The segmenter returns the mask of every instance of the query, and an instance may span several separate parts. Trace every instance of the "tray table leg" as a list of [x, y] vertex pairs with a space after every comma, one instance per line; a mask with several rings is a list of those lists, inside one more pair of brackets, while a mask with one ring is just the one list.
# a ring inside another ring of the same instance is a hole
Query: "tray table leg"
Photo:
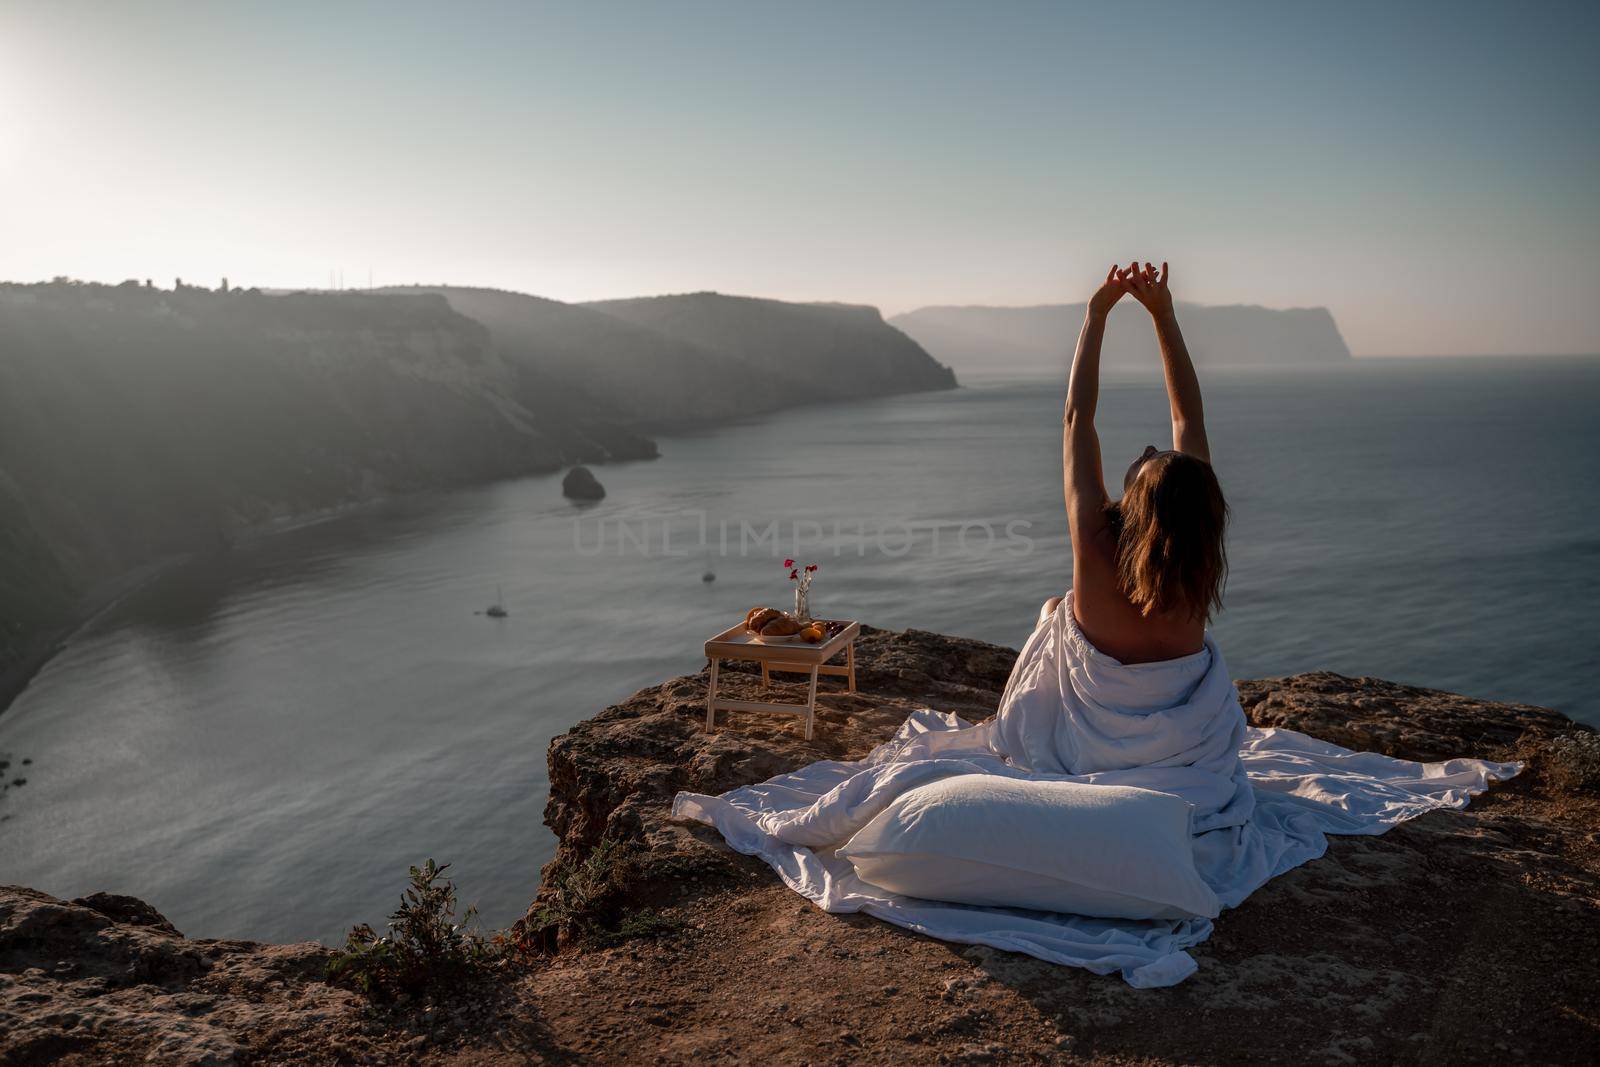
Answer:
[[707, 700], [706, 732], [712, 732], [715, 725], [715, 706], [718, 684], [718, 678], [720, 659], [712, 658], [710, 664], [710, 669]]
[[847, 691], [854, 694], [856, 690], [855, 657], [854, 654], [854, 641], [847, 642], [847, 668], [848, 672], [847, 676], [848, 682]]
[[770, 689], [770, 679], [769, 666], [766, 661], [761, 661], [761, 671], [763, 692]]
[[811, 740], [813, 735], [818, 677], [818, 671], [816, 666], [811, 666], [810, 675], [804, 734], [805, 740]]

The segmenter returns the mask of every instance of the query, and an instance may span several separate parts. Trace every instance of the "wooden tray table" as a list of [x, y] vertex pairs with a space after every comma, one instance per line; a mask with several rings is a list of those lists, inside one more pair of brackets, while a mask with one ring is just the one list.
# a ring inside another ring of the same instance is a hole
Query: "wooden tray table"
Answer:
[[[824, 674], [846, 677], [848, 692], [856, 692], [854, 643], [860, 632], [860, 623], [849, 620], [839, 632], [814, 646], [803, 642], [765, 643], [746, 631], [742, 622], [705, 641], [705, 653], [710, 662], [706, 724], [707, 733], [715, 729], [715, 715], [718, 710], [763, 712], [804, 716], [804, 739], [813, 737], [818, 676]], [[779, 671], [810, 674], [807, 702], [803, 705], [737, 700], [718, 697], [719, 666], [722, 659], [760, 661], [764, 689], [770, 687], [770, 672]], [[827, 662], [842, 649], [847, 653], [845, 665], [835, 665]]]

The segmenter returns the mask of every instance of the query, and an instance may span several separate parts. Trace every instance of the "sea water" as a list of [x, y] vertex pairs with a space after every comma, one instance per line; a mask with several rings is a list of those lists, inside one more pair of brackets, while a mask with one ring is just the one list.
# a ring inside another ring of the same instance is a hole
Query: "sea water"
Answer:
[[[702, 641], [758, 603], [791, 604], [784, 557], [820, 565], [810, 598], [817, 614], [1021, 644], [1042, 600], [1065, 589], [1071, 574], [1059, 465], [1062, 381], [973, 381], [960, 390], [799, 409], [746, 423], [663, 437], [660, 460], [597, 469], [608, 496], [591, 507], [565, 501], [556, 474], [388, 501], [175, 569], [82, 631], [0, 718], [0, 755], [26, 783], [0, 795], [0, 878], [70, 897], [102, 889], [146, 898], [191, 936], [338, 940], [353, 922], [380, 922], [397, 902], [407, 864], [448, 860], [462, 895], [496, 927], [522, 914], [555, 843], [544, 824], [546, 745], [555, 734], [643, 686], [702, 667]], [[1543, 705], [1600, 724], [1600, 529], [1600, 359], [1362, 361], [1326, 369], [1208, 375], [1203, 385], [1215, 463], [1233, 511], [1226, 607], [1214, 628], [1236, 678], [1328, 669]], [[1106, 382], [1097, 419], [1111, 486], [1145, 443], [1167, 444], [1166, 399], [1155, 379]], [[508, 619], [480, 615], [503, 587]]]

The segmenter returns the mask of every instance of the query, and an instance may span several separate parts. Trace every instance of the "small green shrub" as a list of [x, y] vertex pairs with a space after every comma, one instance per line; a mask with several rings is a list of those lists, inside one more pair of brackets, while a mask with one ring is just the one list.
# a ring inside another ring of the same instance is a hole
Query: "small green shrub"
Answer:
[[673, 936], [684, 930], [686, 925], [682, 919], [664, 914], [656, 910], [644, 910], [624, 917], [613, 929], [600, 929], [593, 932], [594, 939], [603, 946], [611, 946], [635, 939]]
[[558, 944], [561, 936], [581, 938], [599, 946], [615, 945], [630, 939], [667, 936], [681, 929], [684, 923], [652, 909], [631, 910], [622, 914], [620, 895], [637, 877], [636, 858], [619, 838], [604, 837], [579, 864], [561, 869], [541, 891], [541, 904], [513, 926], [509, 938], [523, 951], [549, 950]]
[[488, 940], [475, 929], [476, 909], [468, 907], [458, 923], [455, 916], [456, 900], [454, 884], [442, 876], [450, 864], [438, 865], [430, 858], [423, 867], [410, 867], [410, 884], [403, 894], [400, 906], [390, 917], [387, 934], [379, 935], [367, 923], [353, 927], [342, 950], [337, 951], [328, 966], [329, 981], [356, 989], [381, 1002], [420, 997], [444, 986], [454, 987], [485, 980], [504, 962], [505, 952], [500, 939]]
[[540, 941], [546, 933], [589, 934], [595, 925], [595, 917], [612, 888], [622, 881], [628, 862], [626, 851], [616, 838], [602, 838], [580, 864], [563, 868], [541, 892], [543, 903], [520, 921], [521, 933]]
[[1589, 731], [1573, 731], [1550, 739], [1545, 746], [1546, 773], [1554, 785], [1564, 789], [1587, 792], [1600, 792], [1600, 733]]

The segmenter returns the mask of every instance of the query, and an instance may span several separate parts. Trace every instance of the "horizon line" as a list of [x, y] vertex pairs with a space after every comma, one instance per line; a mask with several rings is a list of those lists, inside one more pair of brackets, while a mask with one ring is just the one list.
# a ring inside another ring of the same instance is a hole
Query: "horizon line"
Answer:
[[[798, 305], [838, 305], [871, 308], [889, 325], [892, 319], [930, 309], [1036, 310], [1085, 304], [1085, 300], [1015, 305], [993, 304], [928, 304], [888, 315], [880, 305], [837, 299], [798, 300], [713, 289], [699, 289], [605, 297], [582, 300], [566, 300], [502, 286], [461, 284], [446, 282], [403, 282], [339, 288], [235, 284], [230, 276], [222, 275], [218, 282], [227, 282], [229, 294], [254, 289], [268, 295], [297, 293], [386, 295], [381, 290], [403, 288], [484, 289], [577, 307], [596, 303], [702, 295], [761, 300]], [[1600, 351], [1508, 352], [1431, 352], [1427, 353], [1351, 352], [1351, 359], [1368, 360], [1391, 359], [1494, 359], [1573, 359], [1600, 358]], [[182, 276], [175, 276], [172, 289], [146, 283], [152, 279], [131, 277], [112, 282], [57, 274], [49, 278], [30, 281], [10, 279], [0, 280], [0, 286], [44, 286], [62, 284], [92, 285], [115, 289], [132, 282], [141, 290], [174, 294]], [[1325, 305], [1302, 305], [1283, 307], [1238, 302], [1213, 304], [1179, 300], [1179, 306], [1207, 309], [1237, 307], [1276, 311], [1323, 310], [1333, 317], [1332, 309]], [[184, 283], [184, 288], [220, 294], [220, 287]]]

